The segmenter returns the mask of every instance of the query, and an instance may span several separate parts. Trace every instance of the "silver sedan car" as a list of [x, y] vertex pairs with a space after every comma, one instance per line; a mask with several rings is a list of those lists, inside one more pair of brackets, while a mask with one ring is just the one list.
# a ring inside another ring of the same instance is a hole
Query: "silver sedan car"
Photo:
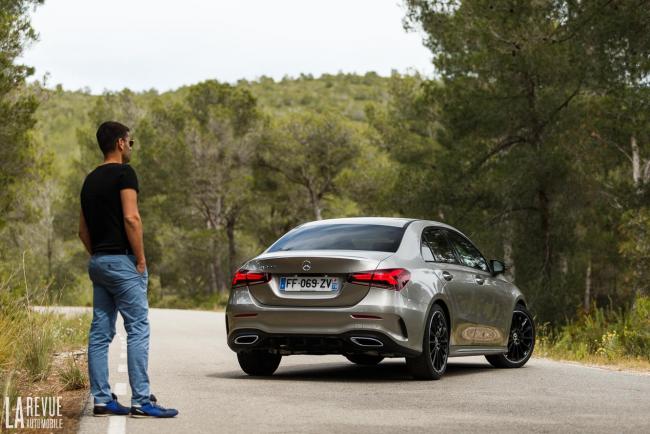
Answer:
[[271, 375], [277, 369], [283, 355], [310, 354], [341, 354], [354, 363], [372, 366], [387, 357], [404, 357], [411, 374], [417, 379], [439, 379], [446, 370], [448, 357], [484, 355], [494, 367], [511, 368], [523, 366], [532, 355], [535, 343], [535, 327], [524, 297], [518, 288], [503, 277], [505, 265], [497, 260], [487, 261], [470, 240], [457, 229], [439, 222], [413, 219], [369, 217], [324, 220], [306, 223], [289, 231], [261, 254], [247, 262], [235, 273], [226, 313], [226, 326], [229, 347], [236, 352], [242, 370], [251, 375]]

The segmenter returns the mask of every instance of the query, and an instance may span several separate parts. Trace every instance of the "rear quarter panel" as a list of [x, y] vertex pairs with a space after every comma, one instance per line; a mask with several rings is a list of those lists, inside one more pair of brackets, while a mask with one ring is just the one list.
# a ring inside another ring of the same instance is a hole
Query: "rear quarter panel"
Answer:
[[444, 290], [446, 281], [440, 279], [434, 271], [427, 267], [420, 250], [421, 236], [422, 231], [427, 224], [421, 221], [413, 221], [407, 228], [397, 253], [379, 262], [378, 269], [403, 268], [408, 269], [411, 274], [411, 280], [401, 292], [403, 304], [403, 318], [409, 334], [409, 345], [421, 350], [423, 340], [426, 318], [433, 303], [439, 300], [443, 302], [453, 317], [448, 297]]

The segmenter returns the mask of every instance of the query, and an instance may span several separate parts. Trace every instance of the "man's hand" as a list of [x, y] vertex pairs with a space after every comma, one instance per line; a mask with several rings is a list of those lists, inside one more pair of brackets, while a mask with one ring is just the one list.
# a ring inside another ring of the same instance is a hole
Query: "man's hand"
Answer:
[[142, 274], [146, 271], [146, 263], [144, 262], [139, 262], [136, 264], [136, 268], [139, 273]]

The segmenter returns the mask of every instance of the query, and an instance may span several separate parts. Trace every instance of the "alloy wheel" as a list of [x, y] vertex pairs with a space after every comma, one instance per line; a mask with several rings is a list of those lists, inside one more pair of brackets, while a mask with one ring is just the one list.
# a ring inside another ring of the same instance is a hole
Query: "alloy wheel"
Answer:
[[446, 366], [448, 355], [448, 331], [445, 317], [441, 311], [435, 311], [430, 324], [429, 343], [430, 355], [433, 367], [436, 372], [440, 373], [444, 372]]
[[527, 358], [531, 351], [534, 343], [534, 334], [532, 320], [527, 313], [516, 309], [513, 313], [513, 317], [508, 344], [508, 351], [505, 356], [510, 362], [517, 363]]

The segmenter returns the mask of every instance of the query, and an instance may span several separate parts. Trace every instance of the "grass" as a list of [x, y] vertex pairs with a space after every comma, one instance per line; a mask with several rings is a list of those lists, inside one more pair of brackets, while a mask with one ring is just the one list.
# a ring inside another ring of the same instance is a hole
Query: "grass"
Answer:
[[59, 371], [59, 378], [65, 390], [74, 390], [86, 388], [88, 384], [88, 377], [79, 367], [77, 361], [73, 355], [68, 357]]
[[222, 292], [224, 293], [191, 298], [187, 297], [182, 297], [175, 295], [166, 295], [163, 299], [152, 300], [151, 307], [160, 308], [186, 309], [203, 310], [224, 310], [227, 304], [229, 295], [227, 291]]
[[54, 351], [55, 341], [50, 325], [36, 314], [28, 316], [28, 320], [26, 325], [27, 329], [22, 341], [18, 341], [21, 343], [20, 359], [22, 360], [22, 367], [27, 371], [28, 377], [34, 381], [41, 381], [47, 378], [51, 370], [52, 355]]
[[566, 325], [555, 329], [548, 324], [544, 324], [539, 327], [536, 351], [537, 355], [549, 358], [601, 365], [613, 365], [621, 367], [650, 371], [650, 297], [644, 296], [638, 296], [631, 308], [625, 311], [600, 308], [594, 309], [589, 313]]
[[74, 317], [70, 317], [52, 312], [37, 313], [23, 303], [2, 300], [2, 306], [0, 310], [0, 361], [0, 371], [7, 371], [18, 368], [26, 373], [32, 381], [41, 381], [47, 377], [51, 370], [51, 364], [54, 353], [87, 346], [87, 333], [91, 318], [88, 314]]
[[[65, 365], [54, 372], [58, 375], [51, 375], [55, 353], [79, 349], [87, 346], [87, 334], [90, 322], [90, 314], [72, 317], [50, 312], [38, 312], [32, 309], [33, 304], [48, 305], [48, 287], [44, 286], [38, 291], [30, 292], [27, 286], [27, 280], [23, 269], [24, 282], [16, 283], [15, 274], [0, 276], [0, 393], [14, 403], [16, 396], [31, 396], [34, 392], [42, 390], [57, 391], [62, 387], [66, 390], [73, 388], [86, 387], [87, 381], [84, 374], [75, 361], [73, 365]], [[0, 405], [0, 425], [4, 419], [4, 405]]]

